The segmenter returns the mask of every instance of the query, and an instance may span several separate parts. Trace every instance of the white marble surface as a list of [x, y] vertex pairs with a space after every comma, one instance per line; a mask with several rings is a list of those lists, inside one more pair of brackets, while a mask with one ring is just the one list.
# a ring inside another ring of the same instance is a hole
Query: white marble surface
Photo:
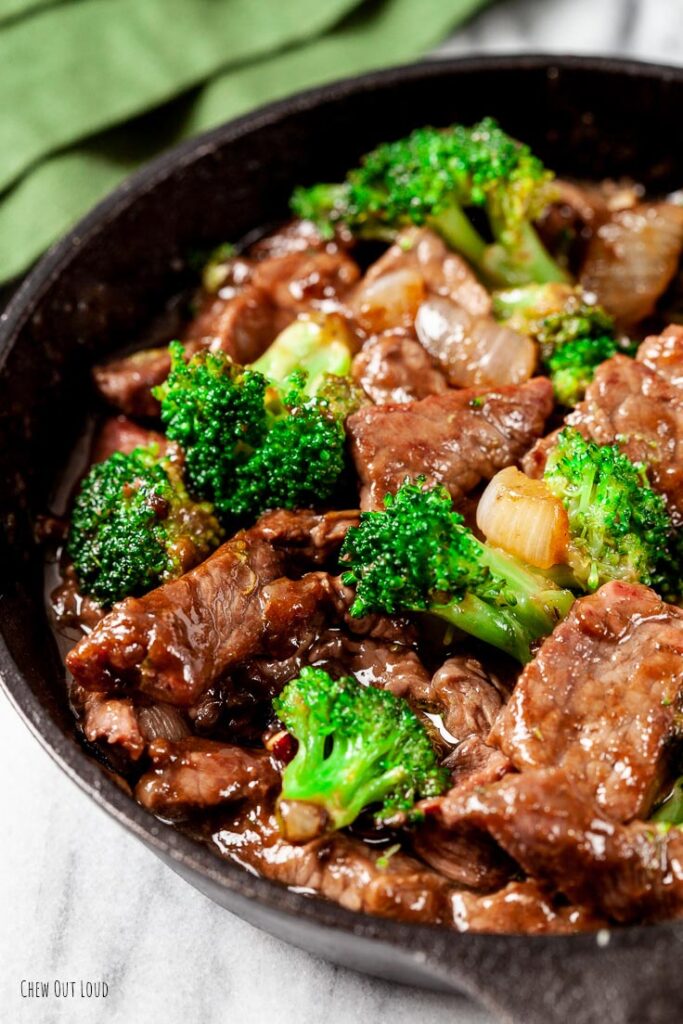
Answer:
[[[284, 945], [230, 916], [184, 883], [87, 800], [50, 761], [0, 697], [0, 776], [3, 780], [2, 838], [0, 842], [0, 1020], [20, 1024], [141, 1024], [158, 1020], [168, 1024], [258, 1024], [270, 1018], [286, 1024], [350, 1024], [354, 1021], [408, 1023], [417, 1019], [436, 1024], [492, 1024], [489, 1015], [462, 1000], [388, 985], [334, 967]], [[679, 64], [683, 50], [683, 0], [507, 0], [489, 8], [441, 48], [440, 53], [535, 50], [622, 54]], [[75, 998], [21, 999], [21, 980], [103, 979], [110, 985], [106, 1002]]]

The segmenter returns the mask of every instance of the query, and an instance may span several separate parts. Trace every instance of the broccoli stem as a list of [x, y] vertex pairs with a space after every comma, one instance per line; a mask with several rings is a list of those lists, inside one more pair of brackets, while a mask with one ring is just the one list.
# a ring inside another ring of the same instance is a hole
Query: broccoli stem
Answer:
[[486, 243], [473, 226], [468, 218], [459, 205], [453, 202], [443, 210], [427, 219], [427, 223], [446, 241], [449, 246], [464, 256], [477, 267], [482, 267], [487, 247]]
[[676, 781], [670, 793], [651, 816], [651, 820], [661, 823], [676, 825], [683, 825], [683, 777], [679, 777]]
[[546, 283], [569, 283], [570, 278], [566, 271], [561, 268], [546, 250], [533, 225], [524, 221], [519, 227], [519, 241], [515, 248], [514, 259], [504, 246], [497, 244], [489, 247], [484, 256], [483, 263], [484, 270], [493, 283], [502, 286], [512, 286], [525, 284], [530, 281], [541, 284]]
[[302, 370], [307, 374], [305, 392], [312, 396], [316, 394], [326, 375], [345, 377], [350, 374], [352, 359], [350, 340], [341, 320], [335, 316], [324, 316], [317, 317], [311, 316], [296, 320], [281, 332], [266, 350], [250, 367], [283, 388], [292, 373]]
[[494, 574], [505, 580], [509, 587], [508, 597], [514, 601], [513, 607], [496, 605], [470, 593], [460, 600], [431, 605], [429, 611], [459, 628], [504, 651], [524, 664], [532, 659], [530, 646], [533, 641], [549, 634], [559, 620], [566, 615], [573, 602], [573, 595], [565, 590], [560, 590], [553, 586], [545, 587], [538, 575], [530, 572], [514, 559], [497, 550], [481, 545], [481, 560]]
[[453, 600], [445, 604], [434, 604], [429, 607], [429, 612], [461, 630], [507, 653], [523, 664], [531, 660], [530, 637], [519, 621], [508, 610], [491, 605], [469, 593], [462, 600]]

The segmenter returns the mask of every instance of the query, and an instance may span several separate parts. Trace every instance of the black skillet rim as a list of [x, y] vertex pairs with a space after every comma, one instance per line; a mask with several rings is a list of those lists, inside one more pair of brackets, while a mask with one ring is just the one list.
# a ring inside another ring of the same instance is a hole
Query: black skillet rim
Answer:
[[[476, 945], [482, 953], [512, 952], [519, 941], [531, 942], [540, 954], [544, 948], [560, 957], [591, 950], [602, 944], [600, 932], [560, 936], [505, 934], [458, 933], [441, 926], [409, 924], [350, 911], [319, 897], [293, 892], [279, 883], [253, 875], [163, 823], [139, 806], [102, 772], [100, 766], [44, 713], [42, 706], [26, 685], [4, 642], [0, 636], [0, 682], [12, 706], [51, 758], [93, 801], [157, 853], [235, 895], [259, 903], [264, 909], [416, 952], [447, 946], [455, 956]], [[478, 71], [560, 69], [595, 71], [619, 76], [656, 77], [663, 81], [683, 81], [683, 68], [629, 59], [537, 53], [513, 55], [483, 55], [422, 61], [341, 79], [320, 87], [316, 87], [263, 107], [175, 146], [141, 168], [103, 199], [42, 257], [23, 282], [0, 317], [0, 368], [20, 329], [37, 308], [47, 289], [68, 267], [69, 259], [82, 242], [108, 225], [141, 194], [159, 184], [180, 165], [191, 164], [197, 154], [226, 144], [281, 117], [381, 84], [439, 75], [447, 68]], [[678, 928], [675, 922], [609, 929], [609, 945], [612, 950], [637, 947], [646, 936]]]

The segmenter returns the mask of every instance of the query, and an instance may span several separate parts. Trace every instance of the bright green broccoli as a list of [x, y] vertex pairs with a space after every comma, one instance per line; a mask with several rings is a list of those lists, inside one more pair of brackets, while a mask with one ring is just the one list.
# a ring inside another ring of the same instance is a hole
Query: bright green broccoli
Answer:
[[617, 353], [633, 354], [633, 348], [627, 339], [621, 340], [616, 336], [614, 318], [601, 307], [587, 302], [579, 289], [571, 289], [561, 285], [532, 286], [499, 291], [494, 297], [494, 312], [499, 319], [533, 337], [539, 344], [541, 361], [551, 378], [557, 400], [566, 407], [574, 407], [584, 396], [586, 388], [593, 378], [596, 367]]
[[166, 580], [175, 578], [208, 555], [220, 541], [222, 532], [209, 504], [193, 502], [184, 488], [180, 463], [170, 457], [160, 457], [156, 446], [137, 448], [130, 454], [115, 453], [103, 462], [94, 465], [83, 480], [75, 500], [67, 546], [82, 591], [107, 606], [130, 595], [142, 594]]
[[[165, 383], [153, 391], [161, 403], [161, 415], [168, 437], [179, 444], [185, 453], [185, 477], [191, 492], [212, 502], [222, 520], [257, 516], [268, 507], [295, 507], [328, 497], [345, 467], [345, 435], [343, 420], [356, 395], [351, 385], [336, 378], [324, 379], [315, 396], [307, 395], [305, 373], [294, 374], [279, 386], [273, 385], [259, 372], [238, 366], [222, 353], [201, 352], [185, 362], [182, 345], [173, 342], [171, 370]], [[348, 403], [345, 407], [338, 394], [345, 386]]]
[[[299, 677], [289, 682], [274, 703], [274, 710], [287, 729], [298, 741], [297, 753], [284, 770], [279, 805], [281, 830], [289, 840], [296, 841], [311, 838], [313, 833], [339, 829], [351, 824], [364, 809], [373, 809], [377, 820], [385, 820], [401, 813], [410, 813], [417, 800], [442, 793], [448, 785], [448, 773], [441, 768], [423, 725], [405, 700], [371, 686], [364, 686], [351, 677], [334, 679], [321, 668], [303, 668]], [[301, 803], [316, 811], [313, 816], [302, 813]], [[312, 816], [314, 824], [313, 830], [308, 825]]]
[[260, 358], [250, 365], [250, 369], [277, 383], [284, 381], [294, 372], [305, 371], [307, 375], [305, 389], [308, 395], [314, 396], [323, 384], [328, 374], [347, 378], [350, 374], [353, 355], [348, 331], [340, 317], [325, 315], [321, 316], [312, 315], [299, 318], [282, 331]]
[[384, 511], [363, 512], [359, 526], [348, 531], [342, 549], [343, 581], [357, 590], [351, 613], [358, 617], [372, 611], [389, 613], [428, 612], [517, 658], [523, 664], [531, 659], [531, 643], [548, 634], [571, 607], [573, 595], [517, 561], [514, 557], [480, 542], [464, 524], [463, 516], [453, 510], [449, 492], [441, 486], [426, 487], [423, 482], [405, 482], [395, 495], [386, 495]]
[[[457, 124], [445, 129], [420, 128], [404, 139], [382, 144], [363, 158], [359, 166], [349, 171], [344, 182], [296, 189], [290, 202], [295, 215], [312, 220], [331, 235], [336, 224], [343, 224], [362, 237], [392, 239], [397, 231], [409, 224], [426, 224], [438, 232], [451, 247], [464, 255], [488, 281], [502, 285], [567, 280], [567, 274], [547, 253], [532, 223], [543, 211], [552, 197], [552, 175], [528, 147], [510, 137], [490, 117], [469, 128]], [[466, 212], [475, 209], [483, 210], [493, 239], [491, 244], [484, 238]]]
[[657, 586], [662, 584], [661, 568], [665, 563], [673, 528], [664, 498], [650, 487], [644, 465], [632, 463], [616, 446], [600, 446], [587, 440], [576, 430], [564, 429], [548, 458], [544, 478], [552, 493], [561, 500], [568, 514], [570, 539], [569, 564], [573, 577], [581, 588], [592, 591], [609, 580], [617, 579]]

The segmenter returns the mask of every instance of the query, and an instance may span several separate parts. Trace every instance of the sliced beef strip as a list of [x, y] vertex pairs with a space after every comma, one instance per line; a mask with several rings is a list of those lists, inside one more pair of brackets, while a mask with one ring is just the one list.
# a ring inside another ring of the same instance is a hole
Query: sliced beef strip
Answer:
[[415, 338], [404, 332], [394, 331], [379, 335], [369, 340], [354, 358], [352, 372], [353, 378], [374, 403], [380, 405], [412, 402], [434, 394], [446, 392], [448, 385], [445, 377], [424, 348]]
[[552, 386], [546, 378], [536, 378], [524, 384], [492, 390], [478, 389], [451, 390], [413, 403], [363, 408], [348, 418], [347, 425], [352, 454], [361, 482], [361, 508], [381, 508], [384, 494], [396, 491], [406, 478], [424, 475], [429, 483], [441, 483], [447, 487], [456, 503], [482, 481], [490, 479], [499, 470], [517, 462], [541, 433], [554, 404]]
[[292, 319], [292, 315], [276, 306], [272, 301], [267, 292], [254, 285], [249, 285], [236, 295], [227, 297], [206, 295], [197, 315], [187, 327], [183, 339], [191, 351], [203, 348], [226, 353], [237, 363], [246, 364], [255, 361]]
[[532, 770], [508, 775], [499, 783], [442, 801], [440, 812], [443, 825], [452, 829], [473, 828], [489, 834], [529, 874], [554, 891], [562, 892], [572, 901], [622, 923], [651, 921], [683, 917], [683, 831], [676, 828], [666, 831], [642, 821], [622, 825], [603, 814], [581, 787], [560, 768]]
[[561, 767], [569, 779], [586, 786], [600, 807], [615, 820], [626, 821], [647, 816], [667, 773], [670, 743], [681, 732], [680, 716], [683, 705], [683, 611], [662, 601], [654, 591], [641, 585], [612, 582], [576, 602], [567, 617], [545, 641], [533, 662], [526, 666], [509, 701], [493, 727], [489, 742], [498, 746], [520, 771], [540, 767]]
[[583, 907], [562, 905], [554, 901], [533, 879], [522, 881], [512, 881], [499, 891], [484, 895], [466, 892], [458, 892], [453, 895], [454, 920], [455, 926], [459, 931], [468, 932], [543, 934], [569, 934], [584, 931], [596, 930], [605, 924], [605, 920]]
[[353, 635], [367, 637], [391, 643], [414, 644], [417, 639], [417, 629], [408, 617], [393, 617], [376, 613], [371, 613], [362, 617], [355, 617], [350, 614], [350, 609], [355, 599], [355, 590], [343, 583], [341, 575], [328, 578], [330, 596], [338, 623], [343, 624]]
[[481, 664], [474, 657], [458, 656], [448, 659], [434, 674], [429, 689], [429, 699], [443, 709], [442, 717], [445, 728], [456, 740], [461, 741], [472, 735], [485, 739], [501, 710], [504, 700], [502, 689], [485, 671]]
[[[645, 463], [652, 486], [666, 496], [674, 521], [678, 524], [683, 523], [683, 402], [680, 389], [675, 387], [643, 362], [636, 361], [622, 355], [616, 355], [599, 366], [583, 400], [566, 419], [566, 424], [578, 430], [587, 438], [601, 445], [616, 444], [633, 461]], [[556, 442], [557, 431], [534, 446], [523, 461], [524, 472], [533, 477], [539, 477], [543, 474], [548, 454]]]
[[425, 822], [416, 827], [410, 838], [410, 845], [413, 852], [431, 868], [458, 885], [481, 892], [492, 892], [505, 884], [510, 878], [519, 873], [516, 865], [489, 836], [474, 829], [454, 831], [445, 828], [435, 819], [427, 818]]
[[275, 818], [269, 805], [246, 807], [224, 821], [212, 838], [222, 855], [230, 857], [263, 876], [322, 896], [351, 910], [413, 922], [451, 925], [452, 920], [451, 897], [452, 887], [448, 881], [404, 853], [396, 853], [384, 859], [383, 852], [339, 832], [298, 846], [291, 844], [280, 838]]
[[251, 535], [260, 537], [285, 553], [287, 560], [299, 564], [319, 566], [324, 564], [337, 553], [349, 528], [359, 524], [359, 512], [352, 510], [337, 510], [321, 513], [310, 510], [295, 510], [278, 509], [264, 514], [251, 530]]
[[615, 316], [622, 326], [631, 327], [654, 312], [657, 301], [670, 283], [677, 269], [683, 245], [683, 208], [670, 203], [643, 203], [633, 208], [617, 211], [595, 231], [589, 244], [581, 275], [581, 285]]
[[146, 808], [165, 817], [175, 817], [191, 810], [215, 807], [221, 804], [244, 799], [259, 800], [279, 784], [280, 777], [265, 752], [224, 745], [210, 740], [192, 737], [176, 742], [159, 738], [149, 745], [149, 754], [154, 768], [140, 778], [135, 791], [136, 799]]
[[127, 698], [108, 698], [105, 694], [91, 693], [86, 696], [83, 706], [82, 730], [87, 740], [92, 743], [102, 740], [108, 744], [120, 746], [132, 761], [138, 760], [144, 752], [146, 743], [133, 702]]
[[292, 315], [314, 308], [327, 308], [330, 303], [337, 305], [345, 299], [360, 277], [360, 270], [356, 263], [342, 251], [305, 250], [293, 251], [274, 258], [264, 259], [255, 264], [252, 275], [252, 283], [280, 310], [289, 311]]
[[327, 630], [309, 652], [309, 663], [325, 668], [333, 674], [353, 674], [361, 683], [389, 690], [395, 695], [416, 703], [426, 700], [429, 692], [430, 676], [414, 649], [406, 644], [379, 641], [370, 637], [356, 638], [338, 628], [332, 628]]
[[[206, 293], [197, 315], [188, 325], [183, 335], [187, 355], [190, 356], [204, 349], [224, 352], [241, 365], [256, 360], [292, 319], [293, 314], [274, 305], [267, 293], [253, 286], [246, 286], [244, 290], [226, 297]], [[93, 373], [95, 384], [99, 392], [109, 403], [130, 416], [157, 417], [159, 413], [159, 403], [150, 390], [164, 381], [168, 375], [170, 367], [170, 354], [166, 347], [143, 350], [94, 368]]]
[[79, 683], [88, 689], [112, 691], [122, 684], [133, 685], [157, 699], [180, 705], [190, 705], [219, 676], [240, 660], [258, 651], [263, 642], [263, 589], [281, 574], [281, 557], [264, 541], [242, 533], [223, 545], [207, 560], [180, 578], [165, 584], [141, 598], [128, 598], [117, 605], [67, 656], [67, 666]]
[[462, 795], [497, 781], [505, 776], [512, 768], [510, 761], [501, 751], [487, 745], [479, 736], [472, 734], [456, 746], [441, 762], [451, 773], [452, 787], [445, 796], [423, 801], [422, 805], [426, 815], [424, 823], [415, 830], [412, 839], [412, 848], [431, 867], [460, 884], [477, 890], [490, 891], [500, 887], [518, 871], [508, 855], [501, 855], [501, 851], [489, 836], [473, 828], [451, 829], [441, 821], [441, 804], [445, 801], [453, 801], [457, 795]]
[[160, 455], [165, 452], [167, 445], [166, 439], [161, 433], [142, 426], [124, 415], [107, 418], [98, 431], [94, 439], [90, 460], [92, 464], [104, 461], [116, 452], [129, 453], [138, 447], [148, 446], [153, 444], [157, 445]]
[[67, 564], [61, 570], [61, 581], [55, 589], [50, 593], [50, 605], [58, 627], [60, 631], [74, 629], [86, 633], [91, 631], [106, 616], [106, 610], [92, 598], [81, 593], [73, 564]]
[[129, 416], [152, 417], [158, 416], [159, 406], [157, 401], [151, 393], [152, 388], [162, 383], [167, 377], [170, 365], [169, 350], [165, 347], [143, 350], [93, 368], [93, 380], [98, 391], [107, 402]]
[[[472, 734], [457, 745], [443, 762], [451, 774], [452, 788], [462, 792], [486, 785], [501, 778], [512, 769], [511, 761], [502, 751], [488, 744], [479, 736]], [[438, 805], [439, 797], [434, 806]]]
[[639, 347], [636, 360], [643, 363], [677, 388], [683, 388], [683, 326], [676, 324], [671, 324], [661, 334], [647, 337]]

